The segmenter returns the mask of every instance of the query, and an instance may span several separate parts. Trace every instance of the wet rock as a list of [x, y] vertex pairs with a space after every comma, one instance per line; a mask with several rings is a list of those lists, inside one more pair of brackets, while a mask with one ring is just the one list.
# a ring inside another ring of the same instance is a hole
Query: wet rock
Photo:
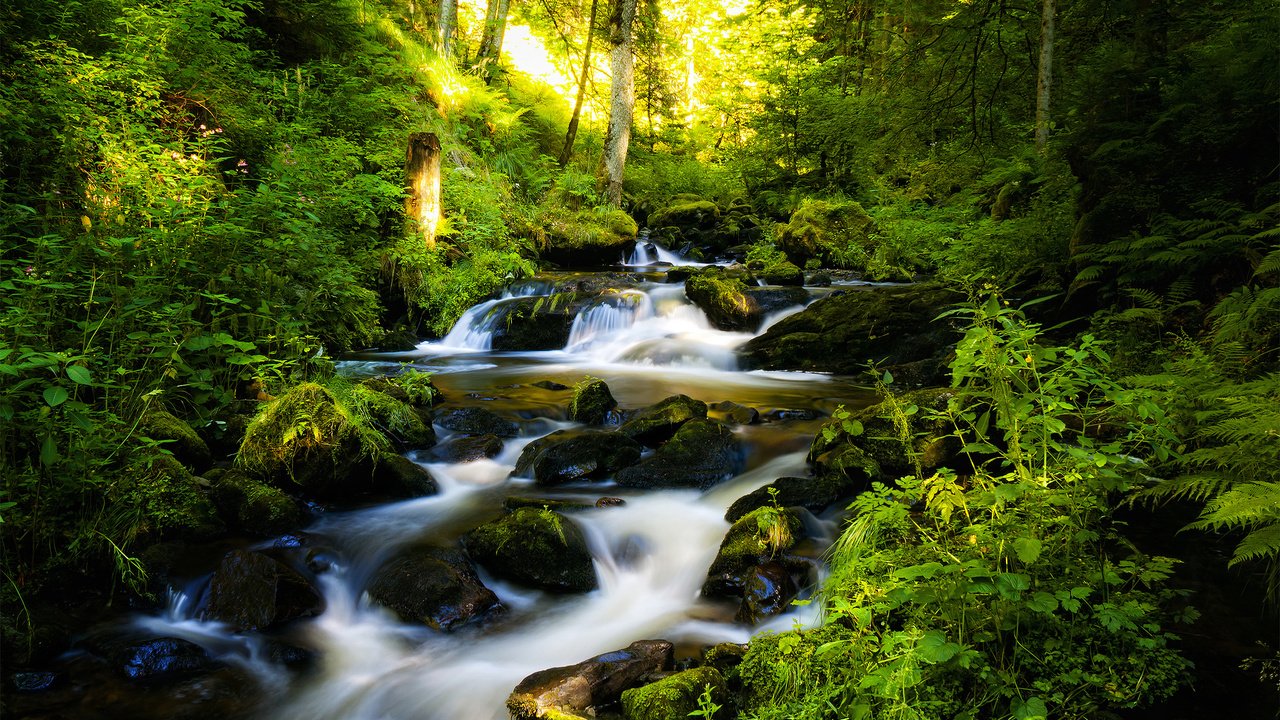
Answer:
[[377, 345], [380, 350], [386, 352], [402, 352], [415, 350], [420, 340], [417, 333], [403, 326], [399, 326], [386, 332]]
[[492, 435], [502, 438], [508, 438], [515, 437], [518, 433], [518, 426], [513, 422], [503, 418], [485, 408], [470, 407], [451, 410], [437, 416], [435, 422], [445, 428], [455, 432], [477, 435]]
[[550, 380], [543, 380], [532, 383], [532, 386], [551, 391], [559, 391], [568, 390], [569, 386]]
[[449, 631], [466, 624], [483, 620], [502, 609], [497, 596], [481, 582], [466, 555], [457, 549], [432, 547], [415, 547], [403, 551], [380, 568], [369, 590], [370, 597], [376, 602], [390, 609], [406, 622], [421, 622], [436, 630]]
[[140, 430], [148, 437], [163, 444], [160, 446], [169, 451], [184, 465], [198, 472], [210, 466], [212, 457], [209, 447], [189, 424], [164, 409], [152, 409], [147, 412], [140, 421]]
[[811, 409], [777, 409], [767, 412], [762, 418], [767, 422], [808, 421], [815, 420], [822, 416], [820, 413]]
[[657, 640], [642, 640], [631, 644], [627, 648], [600, 655], [575, 665], [547, 669], [531, 674], [519, 683], [507, 700], [507, 706], [513, 720], [532, 720], [536, 718], [581, 717], [595, 714], [590, 709], [618, 701], [624, 691], [642, 684], [646, 676], [671, 667], [674, 647], [669, 642]]
[[501, 315], [495, 324], [490, 347], [497, 351], [529, 351], [561, 349], [568, 343], [574, 315], [570, 310], [570, 303], [552, 305], [543, 298], [530, 297], [510, 301], [501, 306]]
[[627, 420], [619, 427], [618, 432], [648, 447], [656, 447], [669, 439], [689, 420], [707, 418], [708, 412], [707, 404], [682, 394], [668, 397], [656, 404], [630, 413]]
[[639, 461], [642, 449], [634, 440], [614, 432], [591, 432], [575, 435], [561, 430], [526, 446], [513, 471], [516, 476], [532, 476], [539, 485], [551, 486], [572, 482], [604, 478]]
[[[369, 422], [400, 449], [415, 449], [431, 447], [436, 443], [436, 434], [429, 421], [424, 421], [422, 414], [410, 403], [408, 392], [393, 382], [361, 384], [352, 390]], [[388, 393], [374, 388], [388, 388]]]
[[621, 701], [624, 720], [685, 720], [699, 708], [699, 699], [710, 685], [712, 702], [723, 705], [728, 703], [728, 693], [725, 681], [719, 670], [713, 667], [703, 666], [679, 672], [643, 686], [622, 692]]
[[619, 471], [614, 478], [620, 486], [641, 488], [662, 488], [685, 487], [705, 489], [736, 474], [741, 465], [742, 454], [740, 444], [733, 432], [723, 425], [704, 419], [693, 419], [684, 423], [670, 440], [657, 449], [654, 454], [642, 460], [637, 464]]
[[607, 496], [598, 499], [595, 503], [595, 507], [600, 508], [624, 506], [626, 502], [623, 498]]
[[508, 511], [514, 511], [522, 508], [547, 509], [563, 512], [579, 511], [593, 509], [594, 505], [583, 502], [542, 497], [510, 496], [503, 499], [503, 508]]
[[949, 320], [934, 320], [946, 307], [962, 299], [961, 295], [936, 284], [888, 287], [829, 296], [813, 303], [803, 311], [781, 320], [762, 335], [751, 340], [738, 353], [743, 366], [753, 369], [819, 371], [853, 375], [863, 372], [870, 362], [891, 371], [901, 384], [932, 384], [944, 379], [952, 348], [960, 336]]
[[799, 590], [787, 565], [775, 560], [771, 560], [753, 567], [745, 573], [741, 603], [735, 615], [735, 620], [744, 624], [754, 625], [767, 618], [780, 614], [786, 610]]
[[546, 241], [541, 253], [544, 260], [561, 265], [580, 267], [615, 263], [633, 244], [637, 237], [638, 229], [637, 223], [624, 210], [616, 209], [600, 212], [593, 208], [585, 208], [575, 212], [569, 212], [562, 209], [541, 214], [536, 221], [540, 232]]
[[488, 458], [493, 458], [502, 452], [504, 445], [502, 439], [494, 435], [474, 435], [454, 438], [434, 448], [432, 452], [433, 457], [444, 462], [457, 463], [463, 463]]
[[600, 425], [606, 422], [617, 404], [604, 380], [588, 376], [584, 378], [575, 385], [572, 399], [569, 406], [569, 418], [573, 421], [591, 425]]
[[804, 284], [804, 274], [800, 267], [788, 261], [767, 265], [756, 273], [769, 285], [790, 286], [799, 286]]
[[705, 312], [711, 324], [722, 330], [754, 332], [759, 328], [767, 315], [809, 301], [808, 292], [801, 287], [767, 288], [747, 285], [742, 279], [732, 276], [729, 270], [721, 271], [709, 268], [693, 275], [686, 281], [685, 290], [687, 298]]
[[9, 684], [18, 693], [38, 693], [50, 690], [61, 684], [62, 678], [58, 673], [47, 671], [14, 672], [9, 678]]
[[508, 515], [480, 526], [463, 537], [464, 546], [473, 558], [495, 575], [505, 579], [553, 592], [583, 592], [597, 588], [597, 581], [585, 538], [577, 526], [558, 512], [545, 509], [522, 508]]
[[724, 401], [710, 405], [711, 415], [716, 419], [730, 424], [741, 425], [751, 425], [759, 422], [760, 414], [756, 409], [728, 401]]
[[145, 641], [116, 649], [109, 653], [109, 659], [120, 673], [130, 680], [142, 683], [165, 683], [209, 672], [221, 667], [221, 663], [215, 661], [198, 645], [178, 638], [165, 637]]
[[220, 515], [229, 527], [233, 527], [254, 535], [268, 537], [278, 535], [300, 527], [303, 522], [303, 515], [295, 500], [279, 489], [265, 484], [234, 468], [220, 475], [213, 483], [210, 495]]
[[384, 453], [379, 456], [378, 462], [373, 472], [372, 483], [369, 489], [372, 493], [390, 498], [403, 499], [436, 495], [439, 490], [435, 479], [426, 469], [404, 456], [393, 453]]
[[755, 510], [738, 519], [728, 531], [708, 572], [708, 578], [702, 589], [704, 597], [741, 597], [752, 568], [767, 562], [794, 547], [801, 537], [802, 525], [796, 512], [787, 508], [764, 507]]
[[831, 275], [823, 271], [819, 271], [810, 276], [806, 284], [815, 287], [830, 287], [833, 281]]
[[783, 507], [799, 506], [817, 514], [836, 501], [851, 496], [863, 488], [863, 484], [841, 474], [825, 474], [820, 476], [807, 478], [795, 477], [783, 477], [736, 500], [726, 512], [725, 519], [731, 524], [755, 509], [773, 505], [775, 500], [771, 490], [776, 491], [776, 503]]
[[323, 611], [324, 604], [322, 598], [309, 581], [296, 571], [266, 555], [238, 549], [225, 555], [210, 580], [207, 602], [202, 613], [205, 619], [227, 623], [234, 631], [257, 630], [316, 615]]
[[[839, 474], [864, 485], [877, 480], [891, 480], [916, 472], [917, 461], [921, 472], [927, 477], [940, 467], [968, 467], [968, 461], [961, 457], [962, 443], [954, 436], [950, 422], [933, 414], [945, 409], [954, 392], [948, 389], [924, 389], [906, 393], [853, 413], [852, 417], [863, 425], [863, 433], [851, 437], [844, 432], [836, 420], [829, 421], [834, 432], [830, 439], [821, 431], [815, 435], [807, 459], [818, 474]], [[907, 424], [907, 439], [901, 439], [894, 417], [902, 413]]]

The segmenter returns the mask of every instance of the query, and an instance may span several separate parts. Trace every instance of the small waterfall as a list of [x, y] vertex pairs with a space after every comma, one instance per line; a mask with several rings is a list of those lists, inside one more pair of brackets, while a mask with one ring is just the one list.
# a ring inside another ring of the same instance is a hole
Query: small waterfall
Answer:
[[654, 316], [654, 304], [647, 293], [636, 290], [629, 290], [600, 298], [575, 316], [566, 349], [572, 352], [583, 349], [597, 339], [616, 335], [634, 326], [637, 322]]
[[421, 344], [418, 349], [446, 349], [452, 351], [485, 351], [491, 349], [494, 333], [506, 316], [504, 306], [521, 299], [549, 295], [553, 290], [553, 285], [544, 281], [530, 280], [512, 285], [498, 298], [480, 303], [467, 310], [459, 319], [447, 335], [439, 341]]
[[709, 264], [691, 260], [680, 254], [672, 251], [658, 243], [649, 239], [649, 231], [645, 229], [637, 239], [634, 249], [630, 255], [622, 259], [622, 265], [630, 267], [675, 266], [680, 267], [702, 267]]

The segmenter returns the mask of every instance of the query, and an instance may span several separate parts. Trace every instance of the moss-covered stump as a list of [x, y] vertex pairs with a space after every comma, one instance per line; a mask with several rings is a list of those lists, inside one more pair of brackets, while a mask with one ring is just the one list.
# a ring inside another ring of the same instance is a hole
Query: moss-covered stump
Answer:
[[556, 511], [524, 508], [474, 529], [464, 537], [463, 542], [471, 557], [495, 575], [508, 580], [558, 593], [583, 592], [597, 588], [597, 582], [591, 557], [581, 530], [572, 522]]
[[[373, 471], [372, 482], [367, 486], [368, 493], [396, 499], [406, 499], [434, 495], [438, 493], [438, 484], [432, 475], [423, 467], [403, 456], [393, 453], [382, 453]], [[358, 496], [359, 492], [352, 495]]]
[[575, 384], [568, 410], [569, 419], [589, 425], [600, 425], [605, 423], [610, 417], [617, 404], [606, 382], [598, 378], [587, 376]]
[[[948, 389], [933, 388], [909, 392], [855, 412], [852, 417], [863, 425], [863, 433], [851, 437], [842, 430], [839, 420], [829, 423], [835, 432], [829, 439], [823, 432], [816, 433], [807, 458], [818, 474], [843, 476], [863, 486], [877, 480], [892, 480], [919, 471], [927, 476], [942, 466], [961, 467], [967, 462], [959, 455], [962, 445], [947, 420], [933, 416], [933, 412], [944, 410], [955, 393]], [[905, 433], [894, 418], [905, 423]]]
[[789, 551], [802, 537], [802, 523], [794, 510], [769, 506], [754, 510], [735, 521], [727, 533], [708, 572], [708, 577], [703, 587], [703, 594], [708, 597], [741, 597], [749, 572], [755, 567]]
[[465, 463], [487, 458], [493, 458], [502, 452], [504, 445], [502, 439], [492, 435], [473, 435], [453, 438], [446, 443], [436, 446], [432, 451], [432, 457], [445, 462], [456, 463]]
[[265, 484], [234, 468], [220, 475], [213, 483], [211, 496], [220, 515], [228, 526], [259, 536], [275, 536], [297, 528], [302, 524], [303, 515], [295, 500], [279, 489]]
[[742, 453], [739, 441], [730, 429], [718, 423], [703, 419], [692, 419], [682, 425], [676, 433], [652, 455], [637, 464], [616, 473], [616, 480], [619, 485], [638, 488], [692, 488], [705, 489], [734, 475], [741, 467]]
[[808, 259], [818, 259], [823, 265], [859, 269], [864, 267], [873, 250], [870, 236], [875, 226], [874, 221], [857, 202], [805, 199], [794, 212], [787, 223], [779, 227], [776, 243], [792, 263], [802, 267]]
[[639, 229], [634, 219], [621, 209], [600, 207], [571, 212], [544, 213], [538, 220], [545, 242], [541, 252], [543, 258], [556, 264], [568, 266], [590, 266], [616, 263], [635, 241]]
[[775, 500], [771, 491], [776, 492], [776, 504], [785, 507], [803, 507], [812, 512], [820, 512], [837, 501], [852, 495], [861, 488], [859, 484], [843, 476], [835, 475], [825, 475], [816, 477], [782, 477], [736, 500], [726, 512], [725, 518], [730, 524], [758, 508], [774, 505]]
[[532, 476], [538, 485], [551, 486], [580, 481], [602, 479], [640, 460], [642, 447], [632, 439], [614, 432], [589, 432], [576, 435], [563, 431], [557, 431], [525, 447], [512, 474], [518, 476]]
[[866, 371], [869, 363], [891, 370], [900, 384], [933, 384], [944, 380], [952, 348], [961, 335], [948, 320], [934, 320], [943, 310], [963, 298], [958, 294], [935, 283], [911, 286], [880, 288], [828, 296], [813, 303], [804, 310], [780, 321], [762, 335], [751, 340], [739, 352], [740, 362], [748, 369], [797, 370], [856, 375]]
[[151, 409], [141, 419], [139, 428], [142, 433], [153, 440], [161, 442], [161, 446], [186, 466], [197, 473], [211, 466], [212, 457], [209, 447], [190, 425], [166, 410], [160, 409]]
[[236, 550], [224, 556], [210, 581], [207, 600], [201, 615], [207, 620], [215, 620], [228, 624], [234, 631], [259, 630], [301, 618], [314, 616], [323, 611], [324, 604], [320, 595], [308, 580], [296, 571], [265, 555], [244, 550]]
[[406, 622], [420, 622], [438, 631], [449, 631], [470, 623], [482, 621], [502, 609], [498, 597], [481, 582], [467, 556], [458, 549], [421, 546], [403, 550], [381, 567], [369, 589], [370, 597], [376, 602], [390, 609]]
[[635, 642], [623, 649], [603, 654], [574, 665], [547, 669], [533, 673], [519, 683], [507, 700], [507, 707], [513, 720], [584, 718], [595, 715], [589, 709], [617, 702], [625, 691], [641, 685], [647, 676], [667, 669], [672, 665], [674, 647], [670, 642], [658, 640], [644, 640]]
[[715, 667], [703, 666], [672, 674], [656, 682], [624, 691], [621, 697], [624, 720], [686, 720], [692, 712], [699, 708], [699, 699], [709, 685], [711, 692], [710, 697], [713, 703], [723, 705], [727, 703], [728, 694], [723, 676]]
[[619, 427], [618, 432], [635, 440], [648, 447], [656, 447], [671, 438], [681, 426], [690, 420], [707, 418], [708, 410], [706, 403], [681, 394], [668, 397], [651, 406], [629, 413], [625, 422]]
[[437, 415], [435, 422], [445, 428], [455, 432], [476, 435], [492, 435], [502, 438], [512, 438], [518, 434], [518, 428], [516, 424], [486, 409], [477, 407], [468, 407], [451, 410]]

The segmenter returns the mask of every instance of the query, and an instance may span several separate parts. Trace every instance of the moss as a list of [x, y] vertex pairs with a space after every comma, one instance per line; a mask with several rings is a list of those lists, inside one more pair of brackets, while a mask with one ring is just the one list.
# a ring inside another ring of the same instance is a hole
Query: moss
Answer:
[[545, 231], [548, 246], [563, 249], [580, 249], [596, 247], [619, 248], [635, 240], [638, 233], [638, 224], [622, 209], [600, 207], [582, 210], [575, 213], [546, 213], [538, 219]]
[[215, 535], [224, 529], [211, 500], [202, 485], [203, 480], [195, 477], [171, 455], [155, 455], [141, 458], [128, 466], [112, 486], [108, 524], [113, 526], [111, 536], [129, 541], [138, 538], [205, 538]]
[[267, 536], [276, 535], [298, 527], [302, 521], [302, 515], [293, 499], [279, 489], [269, 486], [233, 469], [221, 475], [213, 485], [213, 497], [222, 515], [228, 522], [253, 534]]
[[712, 702], [721, 705], [727, 703], [727, 693], [724, 678], [716, 668], [704, 666], [676, 673], [653, 683], [624, 691], [621, 697], [624, 719], [629, 720], [685, 720], [691, 713], [699, 708], [699, 700], [706, 688], [710, 685]]
[[872, 251], [871, 233], [874, 229], [874, 221], [857, 202], [808, 199], [802, 202], [785, 225], [778, 226], [777, 243], [790, 260], [798, 265], [815, 258], [828, 266], [863, 269]]
[[607, 384], [601, 379], [585, 375], [574, 387], [573, 395], [569, 405], [569, 416], [571, 420], [587, 424], [603, 424], [617, 404], [611, 393]]
[[656, 404], [635, 412], [619, 427], [619, 432], [647, 446], [654, 447], [674, 435], [685, 422], [694, 419], [706, 419], [708, 414], [708, 406], [703, 402], [682, 394], [668, 397]]
[[420, 448], [434, 445], [436, 437], [434, 431], [408, 402], [398, 399], [392, 395], [362, 384], [352, 388], [350, 404], [356, 413], [366, 418], [378, 429], [404, 447]]
[[728, 277], [718, 271], [710, 270], [691, 275], [685, 285], [686, 296], [707, 314], [709, 320], [717, 327], [724, 330], [741, 330], [754, 329], [753, 313], [755, 308], [746, 291], [747, 287], [741, 279]]
[[721, 214], [715, 203], [688, 195], [674, 198], [672, 204], [652, 214], [648, 220], [648, 224], [655, 228], [672, 227], [698, 229], [706, 229], [715, 225]]
[[802, 285], [804, 280], [803, 272], [795, 263], [784, 261], [767, 265], [757, 273], [768, 285]]
[[581, 592], [593, 589], [598, 585], [584, 536], [577, 526], [556, 512], [546, 509], [521, 508], [503, 517], [480, 526], [466, 535], [463, 543], [474, 559], [499, 577], [556, 592]]
[[211, 461], [211, 453], [208, 447], [191, 426], [168, 411], [161, 409], [151, 409], [143, 417], [140, 426], [145, 435], [154, 440], [163, 442], [162, 447], [170, 452], [182, 462], [197, 471], [208, 467]]
[[801, 536], [801, 522], [795, 512], [789, 509], [767, 506], [753, 510], [737, 520], [727, 532], [709, 572], [711, 576], [740, 573], [761, 561], [781, 552], [789, 550]]

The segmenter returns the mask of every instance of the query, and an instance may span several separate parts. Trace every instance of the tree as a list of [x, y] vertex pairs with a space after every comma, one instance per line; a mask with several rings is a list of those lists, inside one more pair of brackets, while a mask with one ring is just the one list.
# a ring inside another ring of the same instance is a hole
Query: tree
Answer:
[[1043, 0], [1042, 9], [1039, 65], [1037, 82], [1035, 128], [1035, 144], [1038, 154], [1044, 155], [1047, 148], [1050, 120], [1050, 100], [1052, 77], [1052, 66], [1054, 39], [1055, 0]]
[[573, 112], [566, 133], [564, 145], [558, 160], [560, 167], [565, 167], [571, 159], [587, 85], [591, 69], [590, 61], [598, 8], [598, 0], [592, 0], [590, 12], [581, 73]]
[[621, 206], [624, 167], [629, 144], [635, 103], [633, 42], [632, 29], [637, 4], [636, 0], [615, 0], [610, 19], [610, 66], [612, 75], [610, 113], [601, 163], [605, 195], [609, 203], [616, 208]]
[[498, 62], [500, 56], [505, 33], [505, 28], [511, 0], [489, 0], [486, 10], [486, 19], [482, 38], [475, 65], [487, 80], [492, 78], [492, 66]]
[[457, 10], [457, 0], [441, 0], [440, 10], [439, 27], [440, 38], [438, 47], [442, 56], [447, 58], [451, 55], [452, 47], [452, 36], [456, 28]]

